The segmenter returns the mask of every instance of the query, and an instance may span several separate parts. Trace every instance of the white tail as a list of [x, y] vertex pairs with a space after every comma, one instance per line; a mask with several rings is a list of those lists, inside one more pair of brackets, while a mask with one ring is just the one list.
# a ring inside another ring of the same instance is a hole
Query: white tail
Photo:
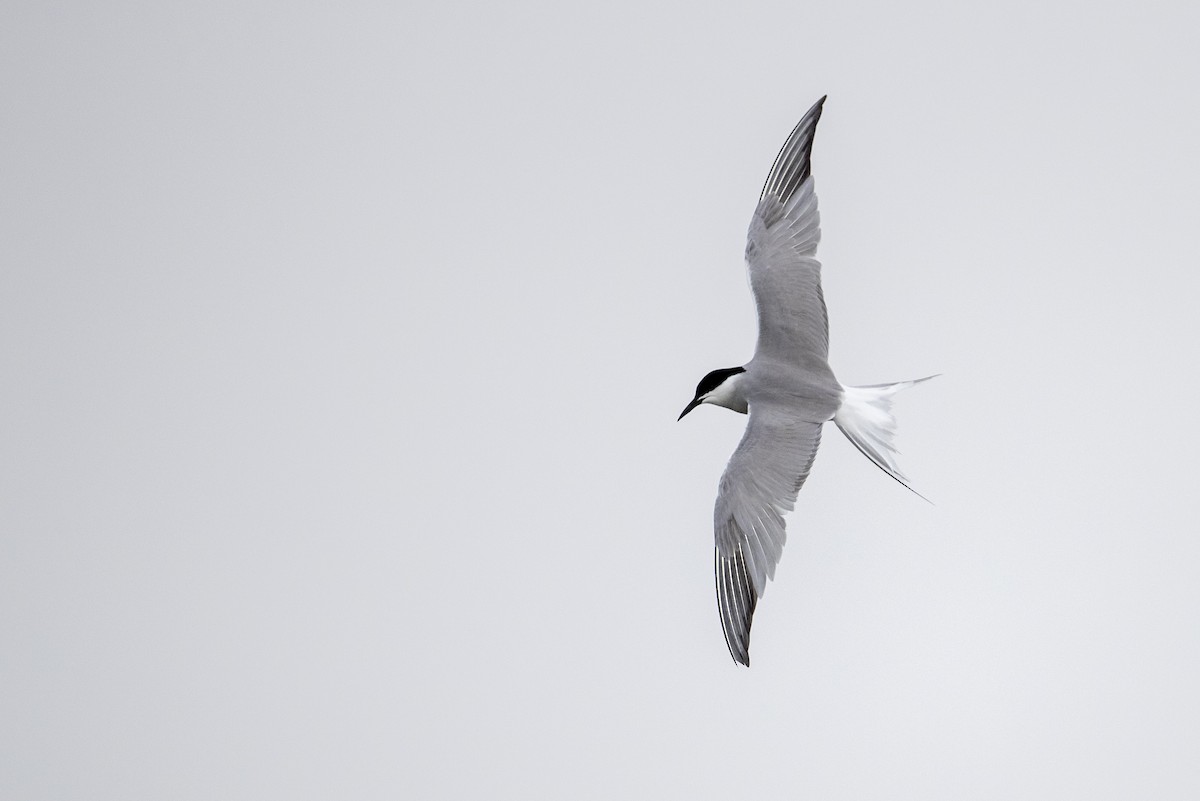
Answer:
[[893, 478], [920, 497], [924, 498], [910, 486], [907, 479], [900, 470], [895, 458], [898, 454], [894, 441], [897, 430], [896, 420], [891, 410], [893, 396], [900, 391], [935, 377], [930, 376], [920, 379], [889, 384], [849, 387], [843, 387], [844, 392], [841, 404], [833, 419], [845, 436], [869, 459]]

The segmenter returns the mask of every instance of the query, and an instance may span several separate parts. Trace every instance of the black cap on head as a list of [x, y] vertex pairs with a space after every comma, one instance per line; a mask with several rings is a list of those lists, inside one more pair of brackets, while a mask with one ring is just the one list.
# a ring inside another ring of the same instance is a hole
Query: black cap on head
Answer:
[[735, 367], [715, 370], [706, 375], [697, 385], [695, 397], [682, 412], [677, 421], [703, 402], [702, 398], [717, 388], [730, 376], [745, 372], [745, 367]]
[[726, 368], [715, 370], [706, 375], [699, 383], [696, 390], [696, 397], [703, 396], [714, 390], [723, 383], [730, 376], [745, 372], [745, 367], [740, 367]]

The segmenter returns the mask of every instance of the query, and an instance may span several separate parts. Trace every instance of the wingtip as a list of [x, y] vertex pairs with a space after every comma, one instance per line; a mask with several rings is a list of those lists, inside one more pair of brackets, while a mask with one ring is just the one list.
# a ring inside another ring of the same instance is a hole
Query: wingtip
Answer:
[[748, 650], [748, 641], [746, 647], [737, 649], [727, 641], [727, 645], [732, 659], [735, 664], [748, 668], [750, 667], [750, 656]]
[[726, 644], [733, 661], [749, 668], [749, 656], [750, 636], [755, 608], [758, 600], [749, 575], [744, 558], [740, 549], [730, 558], [722, 558], [719, 547], [714, 549], [714, 567], [719, 615]]

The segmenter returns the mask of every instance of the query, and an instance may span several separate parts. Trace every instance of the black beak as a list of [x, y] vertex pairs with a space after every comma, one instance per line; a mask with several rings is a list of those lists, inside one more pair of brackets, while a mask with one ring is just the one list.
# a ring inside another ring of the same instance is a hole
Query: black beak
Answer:
[[681, 420], [692, 410], [701, 404], [702, 402], [701, 398], [697, 398], [690, 402], [677, 419], [677, 421]]

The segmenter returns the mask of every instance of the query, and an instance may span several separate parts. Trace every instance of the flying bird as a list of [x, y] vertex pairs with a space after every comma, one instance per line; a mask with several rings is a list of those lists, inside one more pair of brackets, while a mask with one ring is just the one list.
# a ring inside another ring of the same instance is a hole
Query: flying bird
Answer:
[[820, 237], [818, 204], [811, 169], [811, 149], [825, 100], [823, 96], [801, 119], [783, 145], [769, 173], [750, 224], [745, 256], [758, 316], [758, 340], [753, 358], [743, 366], [715, 370], [704, 376], [679, 420], [701, 404], [714, 404], [749, 416], [747, 427], [720, 480], [715, 509], [715, 576], [719, 615], [727, 645], [734, 661], [749, 667], [749, 639], [753, 613], [779, 561], [786, 538], [784, 514], [791, 511], [814, 462], [824, 424], [831, 420], [866, 457], [897, 481], [912, 490], [896, 463], [896, 423], [890, 407], [895, 393], [935, 376], [890, 384], [842, 386], [828, 364], [828, 323], [816, 252]]

